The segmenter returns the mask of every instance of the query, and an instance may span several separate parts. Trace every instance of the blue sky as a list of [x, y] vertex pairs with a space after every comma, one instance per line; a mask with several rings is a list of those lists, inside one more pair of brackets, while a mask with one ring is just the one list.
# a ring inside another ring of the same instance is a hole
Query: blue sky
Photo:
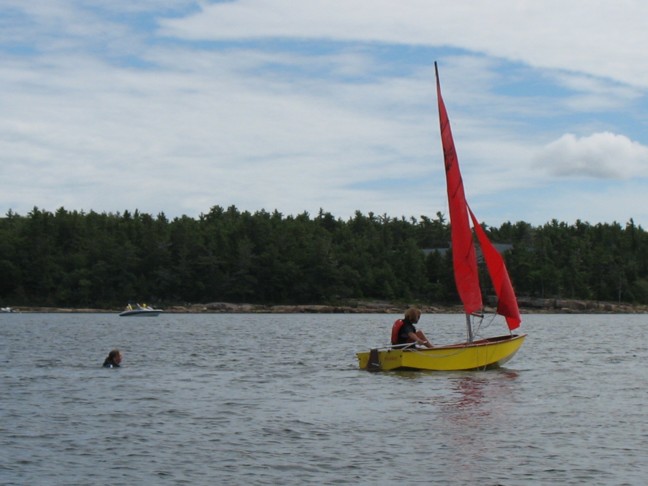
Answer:
[[357, 211], [397, 217], [448, 215], [432, 63], [437, 61], [469, 202], [479, 219], [488, 225], [524, 221], [538, 226], [550, 221], [605, 223], [630, 221], [648, 227], [648, 65], [645, 61], [647, 3], [638, 1], [564, 0], [491, 0], [468, 2], [425, 0], [237, 0], [225, 2], [177, 0], [0, 0], [0, 212], [28, 213], [32, 208], [117, 212], [138, 210], [154, 214], [198, 216], [216, 205], [244, 210], [316, 215], [320, 209], [346, 220]]

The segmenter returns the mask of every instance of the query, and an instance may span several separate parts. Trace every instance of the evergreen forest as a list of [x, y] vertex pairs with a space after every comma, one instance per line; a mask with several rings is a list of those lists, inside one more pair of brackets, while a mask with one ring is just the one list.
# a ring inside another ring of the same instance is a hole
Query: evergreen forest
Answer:
[[[62, 207], [53, 213], [35, 208], [25, 216], [10, 212], [0, 219], [0, 306], [32, 306], [118, 308], [132, 300], [157, 305], [221, 302], [264, 304], [335, 304], [355, 299], [368, 299], [435, 304], [458, 304], [452, 272], [449, 224], [440, 212], [435, 219], [380, 216], [358, 212], [346, 221], [321, 210], [315, 217], [305, 213], [288, 216], [263, 210], [254, 213], [216, 206], [197, 218], [183, 216], [169, 220], [163, 213], [156, 216], [139, 212], [107, 213], [68, 211]], [[583, 299], [648, 305], [648, 234], [631, 220], [623, 226], [617, 223], [594, 224], [578, 221], [573, 225], [554, 220], [538, 228], [524, 222], [504, 223], [499, 228], [484, 226], [492, 242], [512, 245], [504, 254], [513, 284], [519, 296], [547, 298]]]

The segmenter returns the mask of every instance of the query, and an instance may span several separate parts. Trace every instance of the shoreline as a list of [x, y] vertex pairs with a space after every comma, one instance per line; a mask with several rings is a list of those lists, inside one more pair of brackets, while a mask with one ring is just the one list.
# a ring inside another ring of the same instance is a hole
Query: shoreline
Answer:
[[[189, 304], [181, 306], [169, 306], [162, 309], [163, 313], [172, 314], [194, 314], [215, 313], [238, 314], [249, 313], [264, 314], [367, 314], [400, 314], [410, 305], [372, 301], [359, 301], [336, 305], [271, 305], [218, 302], [203, 304]], [[519, 305], [521, 314], [637, 314], [648, 313], [648, 306], [606, 302], [563, 299], [540, 299], [520, 298]], [[33, 306], [19, 306], [12, 308], [12, 313], [94, 313], [119, 314], [123, 309], [74, 308]], [[461, 305], [448, 306], [442, 305], [418, 305], [422, 312], [428, 314], [463, 314]], [[495, 309], [486, 307], [485, 312], [493, 313]]]

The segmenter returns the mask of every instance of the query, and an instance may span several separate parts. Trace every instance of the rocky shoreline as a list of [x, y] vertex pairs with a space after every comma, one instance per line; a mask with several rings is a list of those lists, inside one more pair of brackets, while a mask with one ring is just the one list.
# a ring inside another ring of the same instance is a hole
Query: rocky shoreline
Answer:
[[[189, 304], [164, 307], [164, 313], [270, 313], [353, 314], [370, 313], [401, 314], [408, 305], [388, 302], [368, 301], [358, 301], [337, 305], [267, 305], [218, 302], [203, 304]], [[558, 299], [520, 298], [519, 302], [521, 314], [635, 314], [648, 313], [648, 306], [595, 301]], [[120, 313], [123, 309], [69, 308], [52, 307], [14, 307], [13, 312], [28, 313]], [[428, 314], [451, 313], [463, 313], [461, 306], [453, 306], [419, 305], [422, 311]]]

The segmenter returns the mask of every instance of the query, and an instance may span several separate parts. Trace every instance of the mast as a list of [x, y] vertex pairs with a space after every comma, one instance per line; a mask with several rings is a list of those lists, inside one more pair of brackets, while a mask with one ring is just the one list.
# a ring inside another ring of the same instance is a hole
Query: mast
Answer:
[[471, 316], [470, 314], [466, 314], [467, 336], [467, 342], [471, 343], [474, 339], [474, 334], [472, 328], [471, 320]]

